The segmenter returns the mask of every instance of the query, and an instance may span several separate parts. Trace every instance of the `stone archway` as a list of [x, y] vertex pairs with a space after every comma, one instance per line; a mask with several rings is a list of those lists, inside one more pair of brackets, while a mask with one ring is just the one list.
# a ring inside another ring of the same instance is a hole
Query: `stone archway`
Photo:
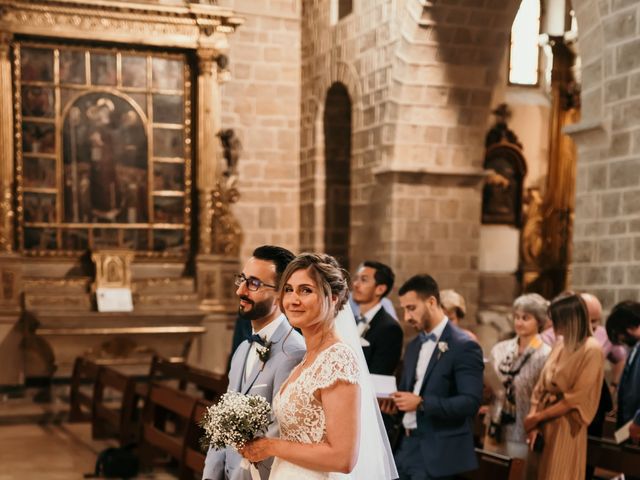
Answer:
[[346, 87], [341, 83], [336, 82], [328, 90], [324, 109], [323, 122], [325, 166], [325, 185], [324, 246], [326, 252], [336, 257], [345, 268], [349, 268], [350, 209], [351, 203], [351, 148], [352, 126], [352, 103]]

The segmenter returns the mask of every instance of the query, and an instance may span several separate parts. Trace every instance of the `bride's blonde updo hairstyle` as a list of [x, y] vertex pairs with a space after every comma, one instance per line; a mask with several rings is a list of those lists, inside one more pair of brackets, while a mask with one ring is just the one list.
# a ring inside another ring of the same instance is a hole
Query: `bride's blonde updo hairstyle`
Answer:
[[[327, 254], [309, 253], [302, 253], [289, 263], [282, 276], [279, 289], [279, 304], [281, 309], [284, 313], [283, 299], [284, 293], [284, 287], [293, 273], [299, 270], [307, 270], [309, 274], [313, 279], [322, 293], [321, 295], [323, 303], [322, 313], [333, 320], [337, 314], [343, 307], [347, 301], [349, 294], [350, 280], [348, 272], [340, 267], [336, 259], [332, 256]], [[331, 313], [331, 299], [336, 298], [335, 310]]]

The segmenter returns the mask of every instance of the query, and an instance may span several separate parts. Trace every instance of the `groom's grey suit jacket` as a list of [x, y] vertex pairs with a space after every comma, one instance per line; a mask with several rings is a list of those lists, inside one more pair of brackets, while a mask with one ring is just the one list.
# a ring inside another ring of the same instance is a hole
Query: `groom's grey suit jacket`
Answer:
[[[271, 338], [272, 345], [269, 357], [264, 365], [258, 358], [246, 380], [244, 374], [246, 361], [251, 346], [246, 340], [239, 345], [232, 358], [229, 376], [229, 384], [228, 391], [236, 391], [246, 394], [260, 395], [266, 398], [270, 404], [282, 384], [288, 377], [291, 371], [302, 359], [306, 350], [303, 338], [298, 332], [293, 330], [286, 318], [275, 331]], [[251, 480], [249, 470], [237, 468], [242, 458], [233, 448], [218, 451], [210, 448], [207, 454], [202, 478], [208, 480]], [[257, 464], [262, 480], [267, 480], [269, 476], [273, 457]], [[278, 426], [275, 418], [266, 436], [271, 437], [278, 437]]]

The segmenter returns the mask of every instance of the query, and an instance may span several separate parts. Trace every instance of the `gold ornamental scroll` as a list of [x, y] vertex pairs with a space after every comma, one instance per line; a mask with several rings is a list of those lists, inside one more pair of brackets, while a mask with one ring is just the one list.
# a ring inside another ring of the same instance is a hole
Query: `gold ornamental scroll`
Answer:
[[13, 195], [14, 162], [13, 149], [13, 126], [11, 64], [10, 51], [12, 35], [8, 33], [0, 31], [0, 252], [8, 253], [13, 251], [14, 226]]

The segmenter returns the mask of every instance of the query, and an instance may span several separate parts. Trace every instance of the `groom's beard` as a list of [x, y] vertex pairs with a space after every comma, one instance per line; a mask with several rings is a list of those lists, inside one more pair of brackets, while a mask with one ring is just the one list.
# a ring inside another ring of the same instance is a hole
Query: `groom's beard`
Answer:
[[241, 296], [240, 299], [248, 303], [252, 306], [249, 310], [244, 310], [240, 306], [238, 312], [240, 318], [250, 321], [266, 317], [271, 312], [273, 305], [274, 299], [267, 299], [257, 303], [245, 296]]

